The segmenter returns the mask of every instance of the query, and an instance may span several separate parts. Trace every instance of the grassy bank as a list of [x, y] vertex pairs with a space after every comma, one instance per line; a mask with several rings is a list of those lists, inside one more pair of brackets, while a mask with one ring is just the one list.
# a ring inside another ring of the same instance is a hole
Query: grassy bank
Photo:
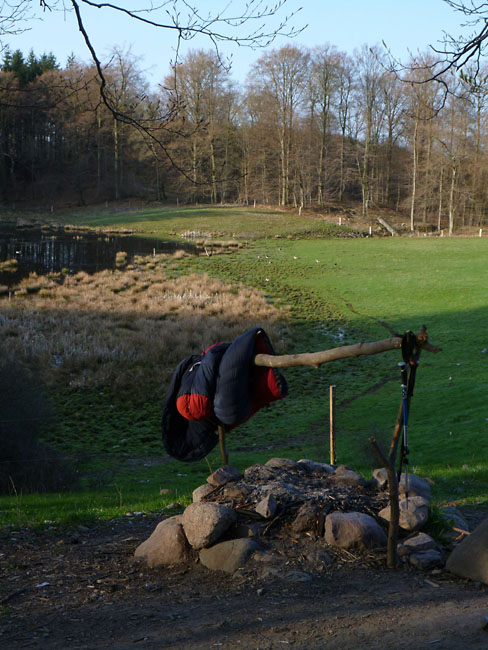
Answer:
[[[487, 500], [488, 496], [488, 455], [483, 444], [488, 425], [486, 407], [488, 344], [482, 323], [486, 322], [486, 240], [474, 239], [403, 239], [325, 238], [331, 227], [327, 222], [274, 212], [201, 208], [172, 211], [92, 215], [78, 220], [89, 225], [123, 225], [153, 235], [178, 237], [185, 229], [220, 237], [246, 237], [249, 247], [229, 255], [139, 261], [137, 269], [91, 278], [82, 273], [67, 285], [33, 278], [38, 287], [0, 305], [3, 334], [8, 333], [8, 351], [25, 354], [32, 363], [32, 341], [37, 341], [42, 367], [49, 366], [59, 421], [56, 427], [43, 427], [43, 438], [73, 457], [81, 471], [81, 492], [59, 496], [16, 495], [1, 500], [3, 522], [81, 519], [163, 509], [175, 502], [186, 503], [192, 490], [220, 463], [216, 452], [203, 461], [188, 466], [164, 457], [160, 444], [159, 423], [161, 404], [169, 374], [181, 358], [218, 340], [230, 340], [253, 324], [264, 326], [280, 351], [313, 351], [364, 340], [375, 340], [427, 324], [432, 341], [444, 348], [440, 355], [423, 354], [410, 419], [411, 468], [434, 479], [434, 494], [439, 501]], [[229, 435], [231, 462], [241, 468], [274, 455], [328, 460], [328, 385], [337, 385], [338, 460], [368, 473], [377, 464], [366, 441], [372, 433], [386, 446], [390, 438], [400, 399], [398, 352], [328, 364], [319, 370], [304, 367], [285, 370], [291, 396], [257, 415]], [[334, 235], [349, 235], [349, 230], [334, 228]]]
[[222, 238], [252, 241], [263, 238], [312, 237], [326, 237], [338, 235], [351, 235], [355, 230], [355, 218], [340, 217], [346, 227], [339, 226], [339, 218], [334, 219], [312, 214], [300, 216], [296, 213], [282, 210], [245, 207], [191, 206], [178, 208], [171, 207], [165, 208], [158, 207], [145, 209], [109, 209], [85, 210], [56, 215], [56, 221], [65, 224], [95, 228], [119, 228], [128, 229], [138, 234], [165, 239], [184, 238], [190, 236], [218, 239]]

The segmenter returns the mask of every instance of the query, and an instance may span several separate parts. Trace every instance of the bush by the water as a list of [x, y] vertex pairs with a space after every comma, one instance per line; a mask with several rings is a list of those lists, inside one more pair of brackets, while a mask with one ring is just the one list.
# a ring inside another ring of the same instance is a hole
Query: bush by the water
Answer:
[[12, 359], [5, 359], [0, 362], [0, 494], [19, 494], [29, 492], [44, 492], [57, 491], [74, 487], [76, 483], [76, 473], [70, 464], [62, 455], [39, 440], [39, 433], [43, 426], [56, 426], [56, 419], [46, 400], [38, 380], [35, 375], [29, 372]]

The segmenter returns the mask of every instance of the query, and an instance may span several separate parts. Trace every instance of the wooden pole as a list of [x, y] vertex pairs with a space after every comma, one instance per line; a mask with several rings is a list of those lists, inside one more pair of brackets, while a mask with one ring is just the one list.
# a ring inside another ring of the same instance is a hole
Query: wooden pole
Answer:
[[[254, 364], [258, 366], [271, 367], [288, 367], [304, 365], [310, 365], [317, 368], [322, 364], [345, 358], [352, 358], [364, 355], [372, 355], [401, 348], [402, 342], [402, 336], [396, 336], [391, 338], [369, 343], [362, 342], [355, 344], [312, 353], [306, 353], [286, 355], [280, 355], [259, 354], [254, 357]], [[436, 353], [442, 349], [434, 346], [429, 343], [425, 326], [423, 326], [416, 337], [417, 346], [424, 350]]]
[[336, 385], [330, 385], [329, 390], [329, 410], [330, 432], [330, 465], [337, 465], [336, 447], [335, 440], [335, 403]]
[[225, 429], [223, 425], [219, 423], [218, 427], [219, 441], [219, 445], [222, 463], [222, 467], [228, 465], [228, 455], [226, 450], [225, 439]]

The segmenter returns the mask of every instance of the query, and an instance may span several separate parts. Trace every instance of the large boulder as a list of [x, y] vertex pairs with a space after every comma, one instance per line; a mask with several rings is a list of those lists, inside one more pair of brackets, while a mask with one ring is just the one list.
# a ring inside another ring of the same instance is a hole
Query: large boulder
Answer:
[[356, 512], [333, 512], [326, 517], [325, 524], [325, 541], [330, 545], [348, 549], [348, 548], [369, 549], [387, 546], [387, 537], [384, 531], [374, 518], [364, 513]]
[[488, 584], [488, 519], [482, 523], [452, 551], [447, 561], [446, 568], [452, 573], [461, 577]]
[[[429, 502], [421, 496], [414, 496], [401, 500], [399, 503], [400, 512], [399, 517], [399, 525], [403, 530], [412, 531], [421, 529], [427, 523], [429, 515]], [[389, 522], [391, 517], [391, 510], [389, 505], [378, 513], [379, 517]]]
[[198, 549], [212, 545], [220, 537], [235, 523], [236, 519], [235, 511], [230, 507], [223, 505], [219, 505], [215, 503], [197, 502], [189, 505], [183, 513], [182, 518], [183, 528], [188, 541], [193, 548]]
[[192, 498], [193, 502], [198, 502], [202, 501], [205, 497], [215, 490], [215, 487], [207, 483], [196, 488], [192, 493]]
[[440, 568], [444, 566], [444, 559], [442, 554], [439, 550], [431, 549], [411, 554], [409, 560], [411, 565], [424, 570], [428, 570], [436, 568]]
[[138, 546], [135, 551], [135, 557], [145, 559], [149, 568], [165, 565], [177, 564], [188, 561], [189, 547], [182, 525], [182, 516], [178, 515], [162, 521], [158, 524], [149, 538]]
[[[431, 497], [431, 489], [428, 481], [414, 474], [410, 473], [408, 475], [408, 496], [420, 496], [430, 502]], [[379, 468], [374, 470], [372, 479], [380, 490], [388, 490], [388, 474], [386, 468]], [[404, 497], [406, 493], [406, 474], [402, 472], [399, 483], [399, 493], [401, 497]]]
[[[431, 496], [431, 491], [430, 484], [425, 479], [410, 473], [408, 475], [408, 493], [409, 497], [419, 496], [430, 502]], [[399, 484], [399, 492], [402, 497], [406, 494], [406, 474], [402, 472]]]
[[242, 538], [225, 541], [218, 543], [211, 547], [202, 549], [199, 554], [200, 562], [209, 569], [216, 570], [220, 570], [229, 573], [233, 573], [238, 569], [243, 567], [255, 551], [259, 549], [258, 543], [248, 538]]
[[464, 535], [469, 534], [469, 526], [462, 514], [458, 509], [453, 506], [448, 506], [441, 508], [440, 513], [443, 520], [450, 526], [450, 530], [447, 533], [452, 542], [458, 542], [462, 540]]

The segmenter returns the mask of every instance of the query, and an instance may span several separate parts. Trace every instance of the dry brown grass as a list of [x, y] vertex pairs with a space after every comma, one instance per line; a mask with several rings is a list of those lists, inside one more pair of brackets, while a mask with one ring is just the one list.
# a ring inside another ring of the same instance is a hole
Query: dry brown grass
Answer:
[[51, 383], [68, 383], [73, 386], [144, 386], [149, 381], [165, 385], [178, 361], [190, 354], [198, 352], [219, 341], [230, 341], [250, 327], [262, 325], [278, 348], [282, 335], [284, 313], [268, 303], [261, 293], [243, 286], [231, 286], [204, 275], [193, 275], [170, 278], [167, 273], [168, 258], [161, 257], [141, 259], [137, 268], [123, 271], [103, 271], [92, 275], [82, 272], [63, 280], [32, 275], [17, 288], [13, 297], [0, 299], [0, 340], [6, 353], [41, 368], [45, 380]]

